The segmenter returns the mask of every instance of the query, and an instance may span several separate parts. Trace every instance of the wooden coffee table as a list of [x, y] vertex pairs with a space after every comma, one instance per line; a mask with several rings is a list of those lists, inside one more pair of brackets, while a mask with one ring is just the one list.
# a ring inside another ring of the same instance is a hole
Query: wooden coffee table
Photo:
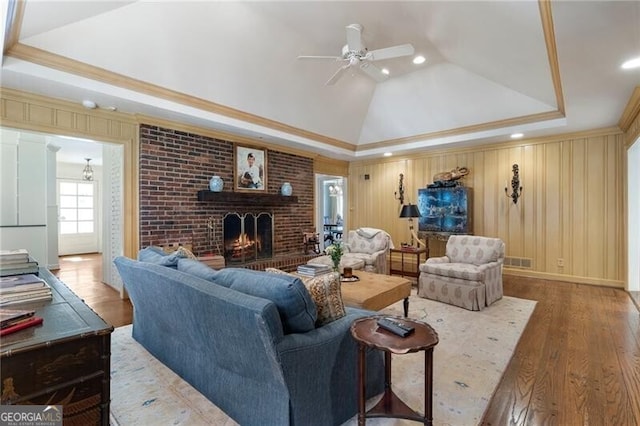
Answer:
[[404, 299], [404, 316], [408, 317], [409, 298], [412, 286], [411, 281], [403, 277], [378, 274], [361, 271], [354, 271], [354, 275], [358, 277], [360, 281], [349, 282], [343, 281], [341, 284], [343, 303], [348, 306], [361, 308], [376, 311], [380, 310], [394, 303]]

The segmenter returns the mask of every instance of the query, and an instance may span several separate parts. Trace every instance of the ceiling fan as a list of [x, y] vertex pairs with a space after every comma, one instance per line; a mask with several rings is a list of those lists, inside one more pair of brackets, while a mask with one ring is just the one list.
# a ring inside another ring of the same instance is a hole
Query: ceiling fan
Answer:
[[298, 56], [298, 59], [320, 59], [324, 60], [328, 59], [344, 63], [324, 85], [333, 85], [344, 73], [349, 67], [358, 67], [367, 75], [379, 82], [386, 80], [389, 76], [371, 62], [375, 61], [411, 55], [414, 53], [414, 47], [410, 44], [399, 45], [370, 51], [363, 45], [362, 38], [363, 27], [359, 24], [351, 24], [346, 26], [347, 45], [343, 46], [341, 56]]

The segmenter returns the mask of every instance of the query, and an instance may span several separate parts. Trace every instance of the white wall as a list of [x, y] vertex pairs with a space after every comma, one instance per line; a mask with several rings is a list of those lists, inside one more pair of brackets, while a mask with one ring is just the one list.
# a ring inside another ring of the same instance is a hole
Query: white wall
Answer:
[[628, 248], [627, 252], [628, 258], [628, 266], [627, 291], [640, 291], [640, 193], [639, 189], [640, 183], [640, 170], [637, 165], [640, 165], [640, 138], [627, 150], [627, 171], [628, 225], [627, 240]]

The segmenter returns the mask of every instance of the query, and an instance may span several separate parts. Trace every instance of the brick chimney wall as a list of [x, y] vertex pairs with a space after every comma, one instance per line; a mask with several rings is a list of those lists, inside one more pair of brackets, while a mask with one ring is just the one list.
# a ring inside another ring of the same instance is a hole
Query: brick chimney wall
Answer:
[[[142, 124], [140, 130], [140, 238], [141, 248], [151, 245], [178, 243], [191, 245], [196, 255], [219, 254], [217, 247], [222, 248], [222, 216], [228, 212], [251, 213], [270, 212], [274, 213], [274, 257], [284, 258], [303, 254], [301, 230], [313, 228], [313, 192], [314, 186], [313, 159], [273, 150], [267, 148], [267, 194], [279, 194], [282, 183], [290, 182], [293, 188], [293, 195], [298, 197], [298, 202], [280, 206], [264, 206], [248, 204], [238, 205], [227, 202], [197, 202], [197, 191], [208, 189], [210, 177], [219, 175], [225, 182], [223, 191], [233, 191], [234, 157], [234, 142], [160, 127]], [[208, 240], [207, 222], [210, 217], [214, 219], [216, 239], [211, 245]]]

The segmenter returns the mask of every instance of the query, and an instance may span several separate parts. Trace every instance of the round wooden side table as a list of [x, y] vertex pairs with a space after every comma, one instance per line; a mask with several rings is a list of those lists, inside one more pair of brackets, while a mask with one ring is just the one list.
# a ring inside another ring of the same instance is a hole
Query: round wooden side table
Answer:
[[[430, 325], [420, 321], [392, 316], [383, 316], [414, 327], [415, 331], [407, 337], [400, 337], [378, 326], [376, 321], [382, 316], [375, 316], [358, 319], [351, 326], [351, 334], [358, 343], [358, 426], [364, 426], [367, 417], [384, 417], [399, 418], [418, 421], [426, 425], [432, 425], [432, 407], [433, 367], [433, 348], [438, 344], [439, 340], [437, 333]], [[393, 392], [391, 384], [391, 354], [405, 354], [419, 351], [425, 351], [425, 373], [424, 384], [425, 412], [423, 417], [412, 409]], [[365, 413], [366, 393], [366, 359], [365, 355], [367, 346], [373, 348], [384, 351], [385, 357], [385, 387], [382, 399], [372, 408]]]

